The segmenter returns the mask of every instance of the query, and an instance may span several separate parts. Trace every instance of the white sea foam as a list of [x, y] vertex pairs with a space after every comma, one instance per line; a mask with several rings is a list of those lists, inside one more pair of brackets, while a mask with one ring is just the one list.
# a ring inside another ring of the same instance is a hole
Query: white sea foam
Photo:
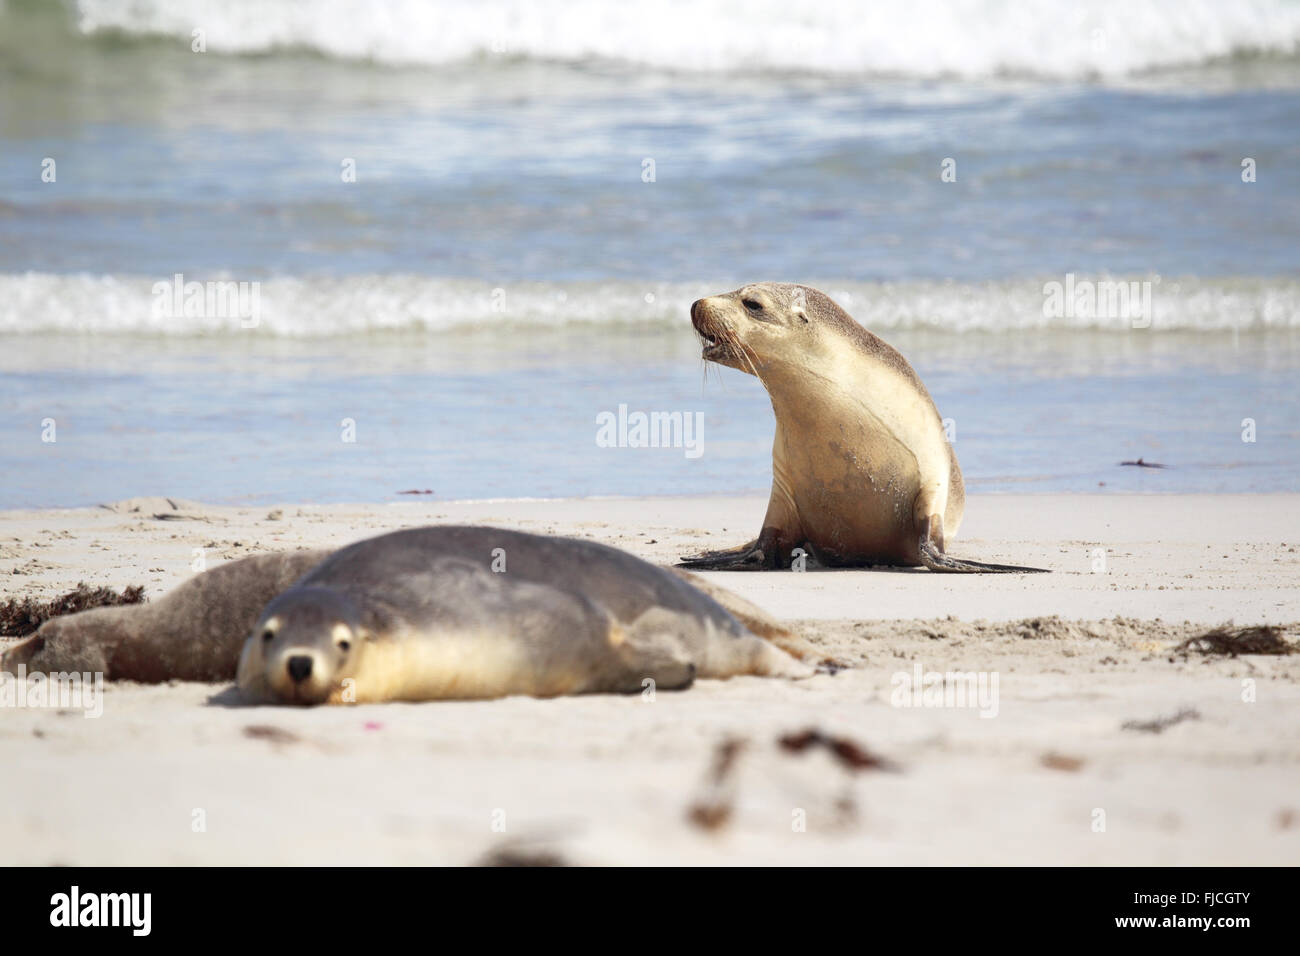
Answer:
[[785, 0], [669, 0], [659, 3], [610, 3], [603, 0], [316, 0], [77, 0], [77, 27], [84, 33], [114, 30], [128, 35], [168, 35], [190, 43], [193, 30], [203, 30], [209, 53], [249, 53], [300, 47], [329, 56], [394, 64], [440, 65], [480, 56], [509, 55], [569, 61], [598, 58], [689, 71], [797, 71], [977, 77], [1008, 73], [1053, 77], [1120, 76], [1151, 69], [1192, 65], [1227, 56], [1264, 53], [1291, 54], [1300, 49], [1300, 5], [1292, 0], [1100, 0], [1085, 4], [1064, 0], [900, 0], [870, 3], [848, 0], [795, 4]]
[[[29, 274], [0, 275], [0, 333], [74, 333], [172, 335], [271, 335], [285, 337], [343, 336], [382, 332], [564, 327], [576, 324], [621, 326], [684, 324], [694, 299], [726, 288], [723, 284], [619, 281], [560, 283], [500, 283], [403, 275], [371, 275], [316, 278], [276, 278], [260, 281], [258, 322], [252, 329], [244, 314], [199, 308], [187, 316], [184, 309], [158, 308], [157, 284], [173, 287], [172, 277]], [[1057, 309], [1044, 287], [1066, 280], [1062, 275], [1041, 278], [983, 282], [912, 281], [880, 283], [814, 280], [863, 324], [877, 330], [932, 328], [962, 332], [1010, 332], [1039, 329], [1120, 330], [1134, 327], [1133, 318], [1119, 310], [1078, 306]], [[1300, 329], [1300, 281], [1286, 278], [1164, 279], [1150, 286], [1150, 331]], [[1077, 277], [1071, 280], [1070, 289], [1099, 281], [1148, 282], [1150, 277]], [[186, 282], [246, 277], [186, 276]]]

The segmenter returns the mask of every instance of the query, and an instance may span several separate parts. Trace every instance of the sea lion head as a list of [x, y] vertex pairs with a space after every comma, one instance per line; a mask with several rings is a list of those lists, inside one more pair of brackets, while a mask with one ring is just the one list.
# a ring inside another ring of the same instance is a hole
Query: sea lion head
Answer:
[[356, 674], [366, 639], [356, 604], [347, 596], [325, 587], [294, 587], [270, 602], [245, 642], [239, 664], [237, 678], [240, 689], [249, 696], [278, 703], [322, 704], [342, 689], [344, 680]]
[[703, 343], [702, 358], [763, 378], [765, 373], [787, 367], [800, 368], [809, 366], [825, 338], [827, 327], [851, 321], [832, 300], [819, 290], [795, 284], [763, 282], [744, 286], [734, 291], [697, 300], [691, 307], [692, 322]]

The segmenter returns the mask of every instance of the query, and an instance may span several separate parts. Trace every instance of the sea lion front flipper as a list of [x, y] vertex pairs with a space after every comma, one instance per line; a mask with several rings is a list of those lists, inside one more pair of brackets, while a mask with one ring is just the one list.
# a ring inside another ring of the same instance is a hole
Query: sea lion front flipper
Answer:
[[780, 483], [774, 482], [768, 506], [760, 533], [756, 539], [744, 545], [729, 549], [705, 552], [694, 556], [681, 558], [678, 567], [699, 570], [753, 571], [782, 569], [790, 567], [791, 544], [802, 540], [803, 534], [795, 505]]
[[748, 544], [723, 550], [708, 551], [695, 555], [681, 558], [677, 567], [695, 570], [762, 570], [769, 566], [767, 555], [762, 548], [758, 538]]
[[933, 513], [925, 527], [924, 533], [919, 538], [918, 547], [921, 563], [932, 572], [947, 573], [1051, 573], [1047, 569], [986, 563], [954, 558], [943, 552], [942, 517]]

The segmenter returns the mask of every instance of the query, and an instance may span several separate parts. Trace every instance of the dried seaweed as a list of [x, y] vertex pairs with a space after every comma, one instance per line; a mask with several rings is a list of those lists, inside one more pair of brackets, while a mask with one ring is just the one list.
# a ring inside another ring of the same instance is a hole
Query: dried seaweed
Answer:
[[1042, 755], [1040, 762], [1045, 768], [1066, 772], [1078, 772], [1085, 764], [1085, 759], [1056, 752], [1049, 752]]
[[1198, 636], [1187, 639], [1173, 649], [1173, 653], [1187, 655], [1194, 652], [1206, 655], [1223, 655], [1235, 657], [1242, 654], [1286, 655], [1298, 652], [1297, 646], [1285, 640], [1282, 628], [1270, 625], [1234, 628], [1219, 627]]
[[745, 740], [738, 738], [725, 738], [716, 745], [709, 771], [704, 794], [687, 809], [687, 819], [696, 826], [709, 831], [720, 829], [729, 823], [733, 812], [734, 800], [734, 787], [733, 776], [738, 759], [747, 744]]
[[869, 751], [861, 745], [849, 738], [829, 735], [815, 728], [810, 728], [799, 733], [789, 734], [780, 737], [778, 742], [784, 750], [794, 753], [801, 753], [813, 747], [821, 746], [828, 750], [842, 767], [851, 772], [862, 770], [876, 770], [895, 771], [899, 769], [896, 764]]
[[1199, 712], [1191, 708], [1185, 708], [1170, 716], [1157, 718], [1149, 721], [1130, 720], [1122, 723], [1122, 729], [1158, 734], [1163, 732], [1167, 728], [1188, 720], [1200, 720]]
[[266, 740], [274, 744], [281, 745], [300, 742], [302, 738], [297, 734], [286, 729], [270, 725], [249, 725], [244, 728], [243, 735], [251, 739]]
[[11, 599], [0, 607], [0, 637], [17, 638], [24, 637], [34, 632], [48, 619], [97, 607], [140, 604], [145, 601], [143, 585], [130, 586], [121, 592], [105, 587], [92, 588], [80, 582], [76, 589], [50, 601], [39, 601], [31, 598]]

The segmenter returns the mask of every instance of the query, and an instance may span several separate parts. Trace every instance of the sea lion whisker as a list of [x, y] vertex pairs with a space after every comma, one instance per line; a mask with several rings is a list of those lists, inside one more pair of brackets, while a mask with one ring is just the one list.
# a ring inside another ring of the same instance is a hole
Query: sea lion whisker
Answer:
[[723, 324], [720, 328], [722, 332], [721, 341], [725, 343], [728, 351], [738, 355], [755, 377], [761, 379], [752, 356], [740, 339], [736, 329]]

